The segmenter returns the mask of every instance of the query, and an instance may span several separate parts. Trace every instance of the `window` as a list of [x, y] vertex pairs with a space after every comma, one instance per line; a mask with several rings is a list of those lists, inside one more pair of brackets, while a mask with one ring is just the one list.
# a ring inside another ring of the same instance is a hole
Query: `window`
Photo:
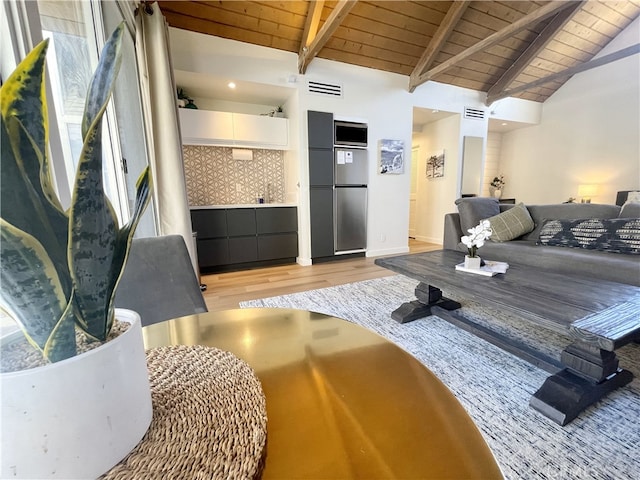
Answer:
[[[65, 175], [71, 190], [74, 182], [75, 171], [82, 147], [81, 124], [87, 90], [98, 62], [98, 55], [104, 44], [104, 40], [117, 26], [123, 17], [116, 2], [90, 2], [38, 0], [37, 5], [44, 38], [50, 39], [47, 63], [51, 92], [49, 104], [53, 103], [57, 129], [50, 128], [51, 148], [54, 155], [56, 150], [65, 159], [54, 167], [56, 175]], [[132, 35], [128, 31], [124, 38], [122, 64], [111, 102], [107, 109], [103, 122], [103, 174], [106, 193], [113, 205], [121, 225], [129, 219], [135, 202], [135, 184], [138, 176], [147, 163], [144, 128], [138, 87], [135, 51]], [[151, 205], [141, 220], [136, 236], [154, 236], [155, 232]]]

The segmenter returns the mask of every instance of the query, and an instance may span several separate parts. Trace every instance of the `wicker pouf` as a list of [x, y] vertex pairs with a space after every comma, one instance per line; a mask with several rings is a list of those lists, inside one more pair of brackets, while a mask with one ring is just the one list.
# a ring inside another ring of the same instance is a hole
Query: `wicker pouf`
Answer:
[[147, 433], [131, 453], [101, 478], [108, 479], [181, 478], [198, 479], [227, 478], [256, 478], [261, 472], [266, 443], [266, 404], [261, 385], [251, 367], [231, 353], [214, 348], [201, 346], [172, 346], [151, 349], [147, 353], [147, 357], [153, 404], [153, 420]]

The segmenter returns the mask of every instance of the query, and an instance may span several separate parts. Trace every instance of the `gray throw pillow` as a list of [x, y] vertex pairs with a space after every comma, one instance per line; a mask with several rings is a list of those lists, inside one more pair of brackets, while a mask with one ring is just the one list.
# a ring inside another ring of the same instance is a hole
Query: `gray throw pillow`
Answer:
[[497, 198], [487, 197], [468, 197], [455, 200], [460, 217], [460, 222], [463, 233], [467, 234], [468, 229], [472, 228], [478, 225], [481, 220], [491, 217], [500, 213], [499, 202]]
[[495, 216], [488, 218], [493, 232], [490, 238], [491, 241], [498, 242], [503, 242], [512, 240], [532, 231], [535, 225], [527, 209], [523, 203], [520, 203], [515, 206]]

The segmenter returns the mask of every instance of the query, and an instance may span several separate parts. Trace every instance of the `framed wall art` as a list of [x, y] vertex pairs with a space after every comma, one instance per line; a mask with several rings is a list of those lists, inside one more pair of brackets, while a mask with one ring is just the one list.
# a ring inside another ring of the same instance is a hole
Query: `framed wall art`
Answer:
[[379, 169], [379, 174], [400, 174], [404, 173], [404, 141], [400, 140], [393, 140], [383, 139], [379, 141], [379, 156], [380, 160]]
[[428, 158], [426, 162], [426, 178], [438, 178], [444, 176], [445, 154], [444, 150], [435, 153]]

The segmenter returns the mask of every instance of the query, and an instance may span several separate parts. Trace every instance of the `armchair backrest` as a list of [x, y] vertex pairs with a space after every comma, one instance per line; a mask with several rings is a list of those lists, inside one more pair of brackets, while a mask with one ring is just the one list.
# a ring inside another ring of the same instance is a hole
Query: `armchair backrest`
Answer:
[[206, 312], [207, 308], [183, 238], [180, 234], [156, 237], [133, 239], [129, 258], [116, 292], [115, 303], [116, 307], [134, 310], [140, 314], [143, 326], [182, 316]]

